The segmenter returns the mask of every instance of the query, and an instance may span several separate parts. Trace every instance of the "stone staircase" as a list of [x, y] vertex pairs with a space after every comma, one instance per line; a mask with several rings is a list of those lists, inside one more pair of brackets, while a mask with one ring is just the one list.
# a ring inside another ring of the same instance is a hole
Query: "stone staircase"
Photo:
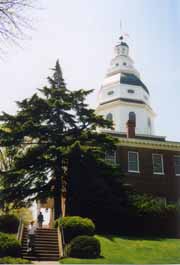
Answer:
[[59, 245], [57, 229], [38, 229], [36, 230], [34, 246], [34, 252], [32, 256], [32, 253], [27, 253], [27, 228], [24, 228], [22, 240], [22, 253], [21, 253], [23, 258], [31, 260], [50, 261], [56, 261], [60, 259], [59, 249]]

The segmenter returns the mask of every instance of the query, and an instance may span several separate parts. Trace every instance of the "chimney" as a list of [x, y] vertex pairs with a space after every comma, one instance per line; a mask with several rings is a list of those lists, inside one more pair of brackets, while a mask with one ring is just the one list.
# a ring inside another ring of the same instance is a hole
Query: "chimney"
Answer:
[[127, 128], [127, 138], [135, 138], [135, 132], [136, 122], [133, 120], [128, 120], [126, 124]]

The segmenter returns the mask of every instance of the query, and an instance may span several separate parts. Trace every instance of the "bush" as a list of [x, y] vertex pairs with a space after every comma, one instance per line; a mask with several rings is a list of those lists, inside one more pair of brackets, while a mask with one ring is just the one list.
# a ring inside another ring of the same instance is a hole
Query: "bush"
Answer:
[[175, 214], [180, 212], [180, 208], [177, 203], [168, 203], [162, 198], [157, 197], [147, 194], [132, 194], [131, 196], [130, 194], [131, 205], [133, 209], [136, 214], [144, 215], [148, 215], [147, 214], [160, 216], [170, 214]]
[[67, 216], [69, 217], [64, 217], [60, 219], [60, 226], [62, 226], [64, 233], [65, 242], [67, 243], [71, 241], [74, 237], [82, 235], [87, 235], [91, 236], [94, 235], [95, 231], [95, 226], [93, 222], [89, 219], [88, 218], [84, 218], [77, 216]]
[[100, 247], [100, 243], [99, 240], [91, 236], [78, 236], [72, 240], [67, 249], [67, 254], [69, 257], [80, 258], [98, 258], [100, 255], [100, 251], [101, 251]]
[[0, 233], [0, 257], [10, 256], [15, 257], [20, 257], [21, 251], [21, 245], [19, 241], [17, 240], [16, 239], [14, 235], [4, 234], [5, 233]]
[[0, 232], [7, 233], [17, 233], [19, 224], [19, 219], [14, 215], [4, 215], [0, 216]]
[[19, 258], [5, 257], [4, 258], [0, 258], [0, 264], [31, 264], [32, 262], [28, 260]]

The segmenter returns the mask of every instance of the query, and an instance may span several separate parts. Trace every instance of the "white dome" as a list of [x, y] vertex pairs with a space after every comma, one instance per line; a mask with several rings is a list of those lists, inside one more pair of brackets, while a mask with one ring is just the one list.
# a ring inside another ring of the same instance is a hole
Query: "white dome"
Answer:
[[97, 113], [102, 115], [106, 117], [108, 114], [112, 114], [114, 125], [114, 129], [119, 132], [126, 132], [126, 122], [128, 121], [130, 112], [134, 112], [136, 116], [136, 133], [141, 134], [154, 134], [154, 113], [150, 106], [150, 96], [149, 92], [147, 88], [141, 80], [139, 72], [134, 68], [134, 64], [133, 60], [129, 56], [129, 46], [125, 42], [121, 42], [121, 43], [115, 46], [115, 56], [112, 60], [106, 76], [103, 82], [99, 93]]

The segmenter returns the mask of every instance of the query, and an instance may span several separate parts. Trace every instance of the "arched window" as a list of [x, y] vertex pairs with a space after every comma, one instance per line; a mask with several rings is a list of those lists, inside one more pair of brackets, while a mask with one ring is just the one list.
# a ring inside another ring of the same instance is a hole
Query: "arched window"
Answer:
[[112, 121], [113, 121], [113, 117], [112, 113], [108, 113], [106, 116], [106, 119]]
[[129, 112], [129, 120], [135, 122], [136, 122], [136, 116], [135, 112]]

